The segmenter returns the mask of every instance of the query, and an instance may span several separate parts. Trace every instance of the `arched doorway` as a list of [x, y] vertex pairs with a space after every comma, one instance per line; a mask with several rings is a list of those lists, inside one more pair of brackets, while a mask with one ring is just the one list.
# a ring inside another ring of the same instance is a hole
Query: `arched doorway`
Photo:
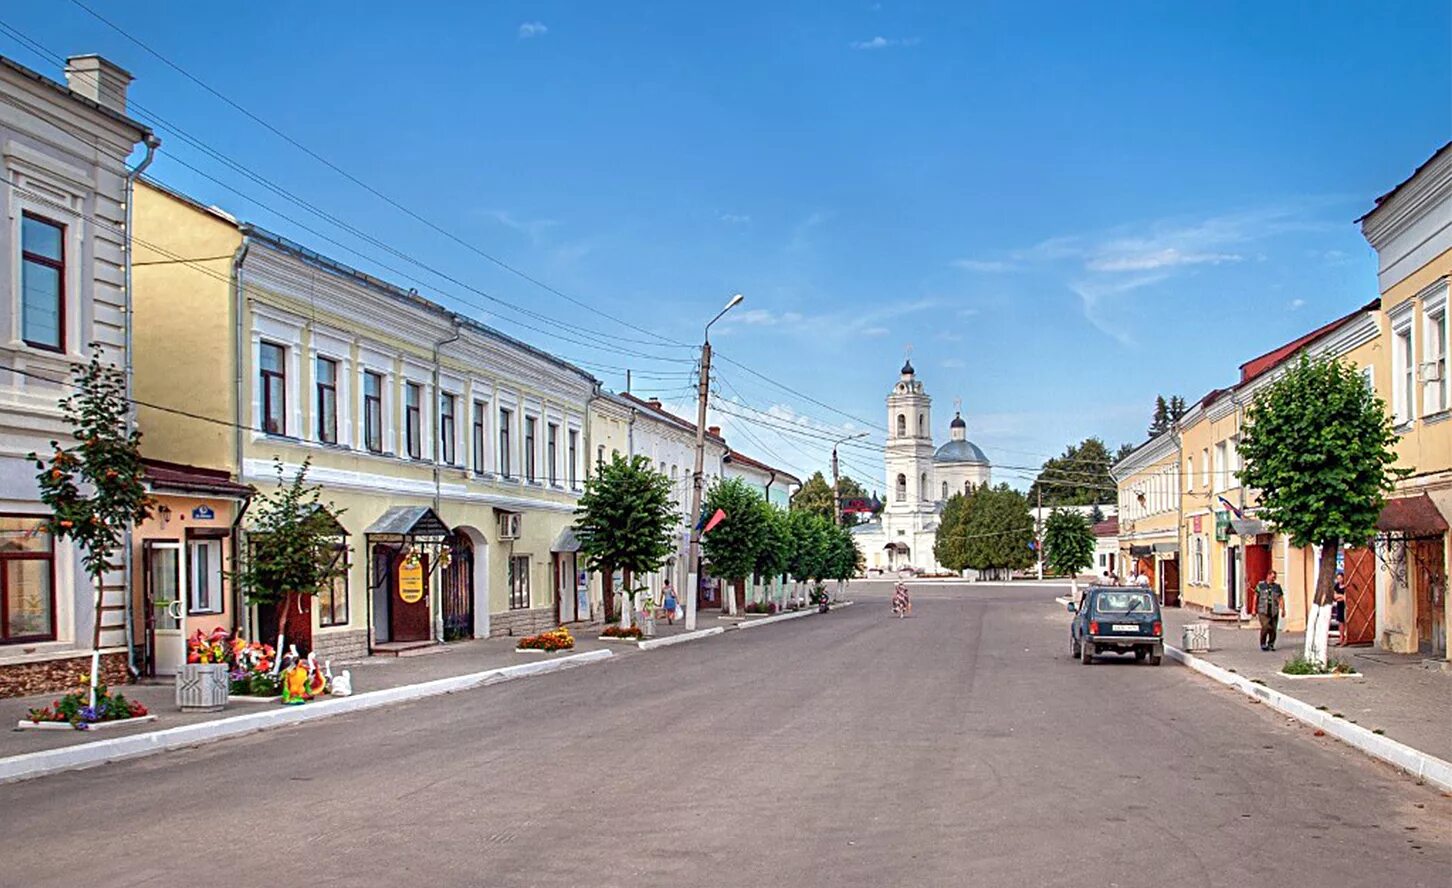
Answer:
[[448, 543], [450, 560], [442, 575], [444, 640], [451, 641], [475, 637], [474, 588], [474, 548], [470, 537], [461, 530], [456, 530], [451, 536]]

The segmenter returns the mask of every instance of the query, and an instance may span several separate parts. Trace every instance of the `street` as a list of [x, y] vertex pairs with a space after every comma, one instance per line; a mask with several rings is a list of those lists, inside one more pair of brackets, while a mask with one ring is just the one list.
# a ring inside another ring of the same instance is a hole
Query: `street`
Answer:
[[542, 677], [0, 788], [0, 883], [7, 885], [579, 885], [904, 886], [949, 885], [1406, 886], [1447, 886], [1452, 878], [1452, 800], [1171, 664], [1153, 668], [1128, 660], [1085, 667], [1069, 659], [1059, 588], [1021, 584], [914, 584], [912, 617], [889, 618], [886, 583], [856, 582], [848, 609]]

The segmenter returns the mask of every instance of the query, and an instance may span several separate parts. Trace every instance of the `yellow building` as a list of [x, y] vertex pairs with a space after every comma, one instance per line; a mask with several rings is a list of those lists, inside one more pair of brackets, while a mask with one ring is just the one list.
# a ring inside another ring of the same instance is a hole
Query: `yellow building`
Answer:
[[[568, 531], [588, 462], [587, 408], [599, 385], [588, 373], [440, 306], [159, 186], [139, 185], [136, 197], [136, 388], [146, 456], [173, 464], [222, 470], [262, 490], [277, 484], [277, 463], [289, 479], [303, 463], [333, 509], [349, 568], [330, 590], [312, 600], [302, 621], [290, 616], [289, 639], [338, 660], [462, 637], [525, 633], [591, 616], [588, 596]], [[278, 619], [275, 607], [242, 608], [249, 636], [272, 640]]]
[[1377, 641], [1389, 650], [1448, 658], [1447, 627], [1452, 620], [1452, 602], [1448, 601], [1449, 549], [1448, 527], [1452, 514], [1452, 384], [1449, 378], [1449, 278], [1452, 274], [1452, 145], [1445, 145], [1403, 182], [1377, 200], [1373, 209], [1360, 220], [1363, 234], [1378, 254], [1378, 283], [1384, 315], [1382, 339], [1386, 353], [1377, 384], [1390, 406], [1400, 438], [1397, 445], [1399, 465], [1409, 471], [1378, 522], [1383, 553], [1377, 601]]
[[1181, 582], [1179, 533], [1181, 501], [1178, 473], [1179, 457], [1178, 435], [1168, 432], [1151, 439], [1116, 464], [1112, 470], [1118, 489], [1118, 527], [1120, 575], [1122, 580], [1136, 574], [1146, 577], [1166, 605], [1179, 604]]

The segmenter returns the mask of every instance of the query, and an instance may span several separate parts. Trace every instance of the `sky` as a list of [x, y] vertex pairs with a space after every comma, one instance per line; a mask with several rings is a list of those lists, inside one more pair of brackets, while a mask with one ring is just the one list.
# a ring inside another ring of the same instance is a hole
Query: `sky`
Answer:
[[844, 2], [418, 4], [401, 17], [397, 3], [138, 4], [83, 0], [115, 29], [72, 0], [0, 8], [0, 53], [58, 79], [63, 55], [99, 51], [132, 72], [131, 110], [164, 140], [151, 173], [160, 181], [582, 364], [612, 389], [659, 397], [693, 417], [691, 378], [705, 323], [738, 291], [746, 300], [712, 328], [714, 411], [734, 448], [801, 474], [826, 467], [831, 438], [867, 429], [869, 438], [843, 446], [844, 471], [881, 490], [885, 398], [907, 354], [934, 400], [935, 437], [946, 441], [955, 401], [1002, 480], [1026, 488], [1030, 468], [1089, 434], [1116, 445], [1142, 440], [1156, 393], [1193, 399], [1236, 378], [1238, 365], [1376, 297], [1375, 257], [1352, 221], [1452, 136], [1452, 3], [1436, 2]]

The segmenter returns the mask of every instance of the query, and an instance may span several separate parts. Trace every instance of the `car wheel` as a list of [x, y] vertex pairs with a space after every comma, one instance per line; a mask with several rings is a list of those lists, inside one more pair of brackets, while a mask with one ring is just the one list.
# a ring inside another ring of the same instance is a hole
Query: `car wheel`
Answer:
[[1142, 648], [1136, 648], [1134, 652], [1134, 656], [1137, 661], [1143, 661], [1148, 655], [1148, 651]]
[[1080, 646], [1077, 639], [1072, 634], [1070, 637], [1070, 646], [1071, 658], [1079, 658], [1081, 654], [1080, 650]]
[[1081, 647], [1080, 660], [1082, 665], [1089, 665], [1093, 664], [1094, 650], [1092, 643], [1084, 642]]
[[1148, 657], [1148, 661], [1151, 666], [1160, 666], [1162, 658], [1161, 655], [1155, 654]]

